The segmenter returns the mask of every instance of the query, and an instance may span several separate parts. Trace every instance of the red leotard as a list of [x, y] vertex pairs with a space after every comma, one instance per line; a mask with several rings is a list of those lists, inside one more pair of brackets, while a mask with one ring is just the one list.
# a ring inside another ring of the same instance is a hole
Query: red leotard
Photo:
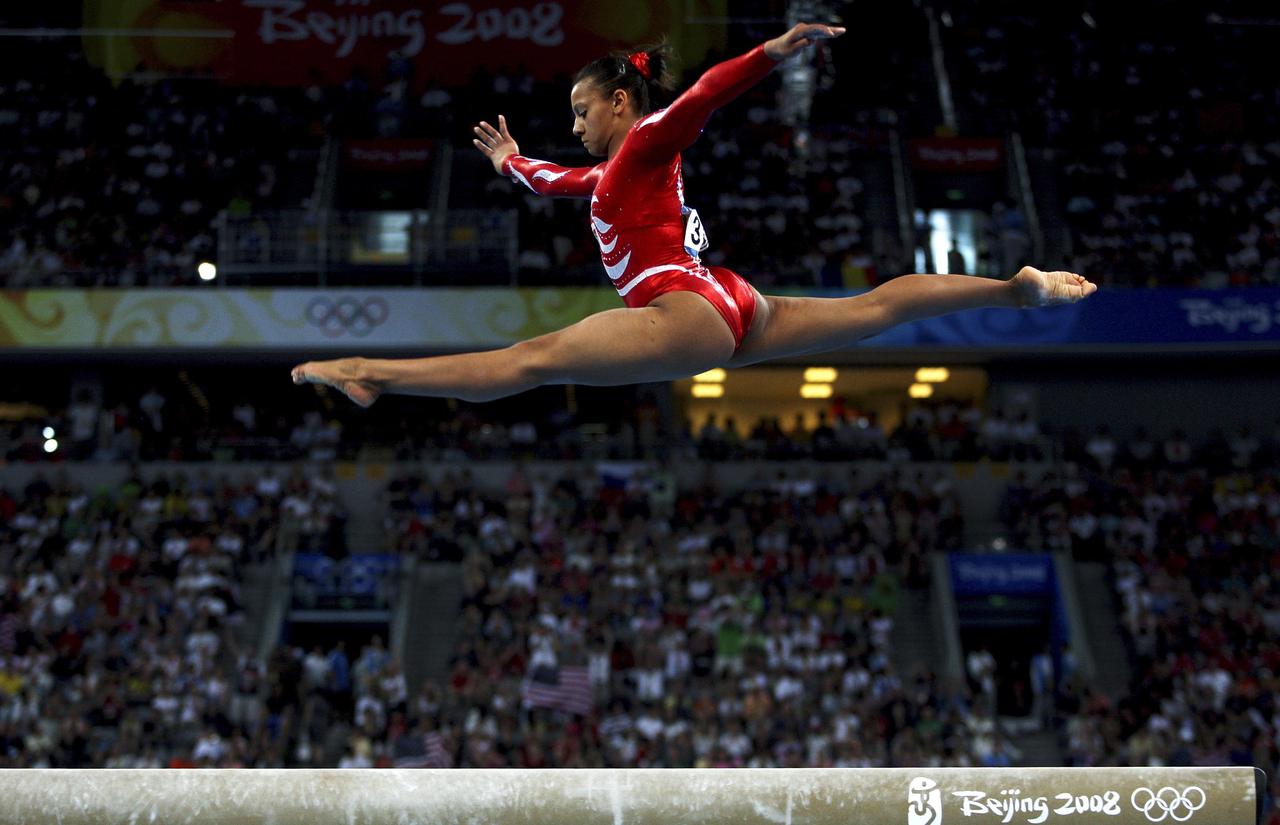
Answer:
[[680, 153], [697, 138], [711, 113], [762, 79], [777, 65], [760, 47], [712, 68], [667, 108], [644, 117], [634, 124], [614, 158], [593, 167], [567, 168], [513, 154], [504, 161], [503, 171], [541, 195], [591, 198], [591, 226], [599, 245], [605, 270], [627, 307], [642, 307], [669, 291], [693, 291], [703, 296], [720, 312], [733, 334], [739, 348], [750, 327], [755, 311], [755, 292], [738, 274], [721, 267], [707, 267], [685, 247], [683, 190]]

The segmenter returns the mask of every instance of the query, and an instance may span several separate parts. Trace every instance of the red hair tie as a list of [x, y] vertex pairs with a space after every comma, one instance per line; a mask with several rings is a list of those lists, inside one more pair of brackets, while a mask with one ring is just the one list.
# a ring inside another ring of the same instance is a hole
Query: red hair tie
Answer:
[[649, 54], [646, 52], [637, 52], [629, 55], [628, 59], [646, 80], [650, 80], [651, 76], [649, 66]]

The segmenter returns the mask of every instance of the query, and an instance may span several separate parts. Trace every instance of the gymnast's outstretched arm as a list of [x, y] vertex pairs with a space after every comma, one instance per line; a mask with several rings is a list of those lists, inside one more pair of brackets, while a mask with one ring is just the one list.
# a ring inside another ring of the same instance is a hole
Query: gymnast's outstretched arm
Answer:
[[510, 134], [504, 116], [500, 114], [497, 128], [483, 121], [473, 129], [478, 136], [472, 143], [493, 163], [495, 170], [499, 174], [516, 179], [537, 194], [555, 197], [590, 198], [603, 172], [603, 164], [592, 167], [564, 167], [545, 161], [525, 157], [519, 154], [519, 147]]
[[758, 46], [747, 53], [715, 65], [707, 71], [669, 106], [642, 119], [630, 139], [636, 152], [665, 160], [671, 153], [682, 151], [695, 141], [713, 112], [742, 94], [769, 74], [778, 63], [818, 40], [837, 37], [846, 32], [844, 28], [815, 24], [801, 23], [782, 35]]

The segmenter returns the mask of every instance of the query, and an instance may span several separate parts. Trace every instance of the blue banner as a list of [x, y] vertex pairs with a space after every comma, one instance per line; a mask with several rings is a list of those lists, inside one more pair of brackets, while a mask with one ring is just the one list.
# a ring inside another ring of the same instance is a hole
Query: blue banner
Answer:
[[906, 324], [861, 342], [860, 346], [883, 348], [945, 346], [1019, 347], [1076, 345], [1265, 344], [1280, 346], [1280, 288], [1249, 288], [1209, 290], [1105, 288], [1081, 303], [1065, 306], [1016, 311], [1004, 309], [973, 310]]
[[950, 562], [953, 591], [957, 596], [982, 595], [1057, 595], [1052, 557], [1046, 554], [1014, 553], [950, 553]]

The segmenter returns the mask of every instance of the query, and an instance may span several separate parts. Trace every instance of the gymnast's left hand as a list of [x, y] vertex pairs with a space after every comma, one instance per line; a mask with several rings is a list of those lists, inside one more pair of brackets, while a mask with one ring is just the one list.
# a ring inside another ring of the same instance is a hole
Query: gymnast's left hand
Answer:
[[846, 32], [845, 27], [835, 27], [822, 24], [799, 23], [783, 35], [766, 42], [764, 46], [764, 53], [775, 61], [784, 60], [804, 48], [820, 40], [838, 37]]

